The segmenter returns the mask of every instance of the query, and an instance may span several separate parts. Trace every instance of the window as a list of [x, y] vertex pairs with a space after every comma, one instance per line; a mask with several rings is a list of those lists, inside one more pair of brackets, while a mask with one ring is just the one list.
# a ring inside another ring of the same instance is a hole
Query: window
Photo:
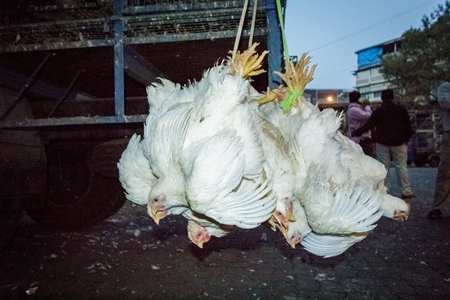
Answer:
[[362, 71], [361, 71], [357, 73], [358, 80], [359, 79], [365, 79], [370, 77], [370, 69]]
[[376, 98], [381, 98], [381, 91], [377, 91], [373, 93], [375, 99]]
[[371, 74], [371, 76], [375, 76], [380, 75], [380, 68], [372, 68], [371, 70], [370, 68]]

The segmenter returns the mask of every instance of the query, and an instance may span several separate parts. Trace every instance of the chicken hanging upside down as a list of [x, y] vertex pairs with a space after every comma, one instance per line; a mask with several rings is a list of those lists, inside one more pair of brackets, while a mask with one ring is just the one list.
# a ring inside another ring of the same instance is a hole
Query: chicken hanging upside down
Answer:
[[[290, 245], [294, 247], [296, 243], [300, 243], [310, 252], [327, 257], [338, 255], [355, 243], [365, 238], [368, 232], [374, 229], [376, 221], [383, 215], [398, 220], [405, 220], [409, 213], [409, 205], [402, 200], [387, 194], [383, 183], [387, 173], [383, 165], [372, 158], [364, 155], [360, 147], [339, 132], [342, 116], [331, 109], [320, 110], [301, 98], [306, 84], [311, 81], [315, 66], [308, 72], [309, 59], [304, 54], [296, 66], [287, 60], [285, 74], [278, 73], [288, 86], [272, 91], [272, 99], [281, 98], [280, 107], [284, 114], [279, 113], [275, 118], [272, 111], [268, 119], [275, 120], [281, 130], [296, 154], [296, 161], [302, 171], [293, 193], [298, 202], [294, 202], [294, 219], [286, 223], [286, 217], [281, 209], [274, 213], [273, 222], [281, 231]], [[284, 220], [280, 220], [280, 216], [285, 216]], [[295, 121], [287, 124], [286, 120]]]
[[212, 237], [223, 237], [235, 227], [252, 229], [267, 221], [281, 232], [287, 243], [294, 249], [299, 243], [309, 252], [326, 257], [339, 255], [354, 244], [363, 240], [382, 216], [402, 221], [408, 217], [410, 207], [402, 200], [387, 194], [384, 184], [386, 173], [383, 165], [363, 154], [361, 148], [338, 131], [343, 117], [331, 109], [321, 110], [302, 98], [306, 86], [312, 79], [316, 65], [309, 69], [310, 58], [304, 54], [296, 65], [287, 59], [285, 73], [277, 73], [285, 84], [262, 95], [251, 86], [251, 77], [264, 73], [260, 66], [268, 51], [257, 54], [255, 43], [247, 51], [234, 53], [225, 63], [220, 63], [205, 71], [201, 80], [182, 87], [165, 79], [146, 88], [151, 109], [144, 125], [144, 137], [133, 136], [118, 164], [120, 179], [129, 200], [141, 205], [148, 205], [148, 213], [157, 224], [169, 215], [182, 215], [187, 221], [187, 234], [189, 239], [201, 249]]

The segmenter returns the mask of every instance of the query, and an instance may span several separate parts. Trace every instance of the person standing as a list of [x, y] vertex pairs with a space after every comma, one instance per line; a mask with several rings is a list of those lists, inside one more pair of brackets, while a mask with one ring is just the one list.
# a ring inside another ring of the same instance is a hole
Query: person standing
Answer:
[[441, 120], [444, 132], [443, 131], [440, 153], [440, 162], [438, 166], [435, 185], [433, 209], [429, 212], [428, 217], [430, 219], [442, 219], [442, 210], [446, 201], [450, 195], [450, 82], [445, 82], [439, 86], [437, 93], [437, 97], [441, 110]]
[[380, 107], [374, 111], [367, 122], [361, 127], [352, 133], [353, 136], [360, 136], [365, 132], [371, 129], [375, 128], [376, 144], [375, 144], [377, 160], [384, 164], [388, 171], [392, 158], [397, 175], [397, 179], [401, 190], [403, 200], [409, 200], [415, 197], [412, 191], [407, 166], [407, 144], [413, 134], [412, 128], [408, 112], [405, 108], [399, 105], [394, 102], [394, 92], [391, 88], [382, 91], [381, 95], [382, 103]]
[[349, 93], [349, 105], [347, 109], [346, 115], [348, 124], [348, 137], [356, 143], [360, 145], [364, 153], [367, 155], [375, 158], [375, 149], [374, 144], [372, 140], [371, 131], [364, 132], [361, 136], [353, 136], [350, 134], [359, 128], [368, 120], [372, 113], [368, 100], [361, 98], [361, 94], [357, 91], [352, 91], [354, 92]]

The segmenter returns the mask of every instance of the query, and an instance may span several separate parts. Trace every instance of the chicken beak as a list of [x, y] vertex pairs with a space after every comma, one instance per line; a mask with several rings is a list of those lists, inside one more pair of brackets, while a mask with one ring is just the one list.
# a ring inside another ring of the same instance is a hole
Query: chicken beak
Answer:
[[291, 210], [290, 215], [289, 222], [295, 222], [296, 220], [296, 219], [292, 211]]
[[149, 216], [153, 219], [155, 223], [159, 225], [160, 217], [158, 214], [158, 209], [154, 207], [151, 207], [151, 210], [149, 207], [148, 212]]
[[157, 225], [159, 225], [160, 219], [160, 217], [156, 215], [153, 215], [152, 218]]
[[151, 207], [151, 216], [154, 217], [156, 216], [158, 212], [158, 208], [156, 207]]
[[294, 250], [296, 247], [296, 242], [292, 240], [289, 242], [289, 244]]
[[153, 208], [151, 214], [152, 215], [150, 215], [156, 224], [159, 225], [160, 220], [165, 217], [167, 216], [168, 212], [164, 210], [156, 210], [154, 213]]
[[148, 214], [155, 222], [157, 225], [159, 222], [159, 218], [156, 217], [156, 213], [153, 207], [148, 207], [147, 212]]
[[289, 221], [291, 222], [295, 222], [296, 220], [296, 219], [293, 212], [293, 203], [291, 199], [288, 203], [287, 201], [287, 207], [286, 207], [288, 215], [289, 215]]

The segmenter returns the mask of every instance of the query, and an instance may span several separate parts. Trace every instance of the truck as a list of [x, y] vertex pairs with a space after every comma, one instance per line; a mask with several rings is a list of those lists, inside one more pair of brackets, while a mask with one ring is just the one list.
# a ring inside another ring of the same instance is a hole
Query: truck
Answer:
[[442, 133], [442, 127], [440, 119], [440, 111], [436, 109], [424, 109], [420, 110], [410, 110], [409, 113], [414, 134], [409, 143], [408, 148], [408, 162], [413, 163], [418, 167], [422, 167], [427, 164], [431, 167], [438, 167], [440, 160], [440, 148]]
[[[149, 111], [146, 88], [161, 77], [183, 85], [200, 78], [204, 71], [229, 55], [236, 41], [239, 25], [242, 27], [238, 50], [244, 51], [249, 43], [258, 42], [258, 51], [269, 50], [269, 54], [262, 67], [267, 70], [266, 75], [257, 77], [252, 86], [262, 91], [279, 84], [272, 71], [281, 70], [282, 48], [280, 27], [275, 0], [248, 1], [244, 0], [175, 0], [38, 0], [34, 1], [1, 1], [0, 6], [0, 248], [4, 247], [12, 238], [23, 211], [40, 225], [66, 230], [91, 226], [104, 220], [119, 210], [126, 200], [118, 178], [117, 163], [132, 133], [142, 134], [144, 122]], [[283, 10], [287, 2], [282, 1]]]

